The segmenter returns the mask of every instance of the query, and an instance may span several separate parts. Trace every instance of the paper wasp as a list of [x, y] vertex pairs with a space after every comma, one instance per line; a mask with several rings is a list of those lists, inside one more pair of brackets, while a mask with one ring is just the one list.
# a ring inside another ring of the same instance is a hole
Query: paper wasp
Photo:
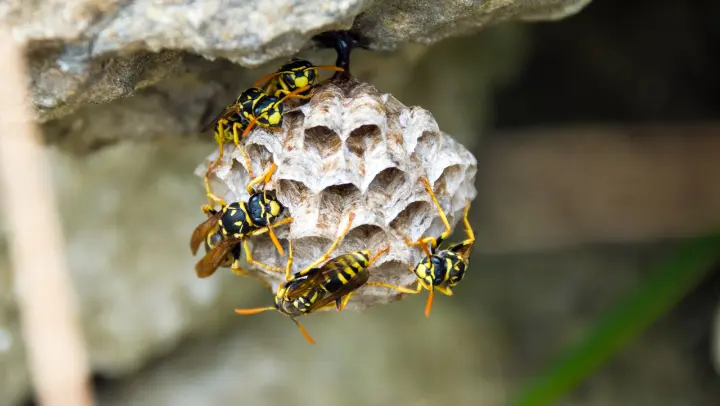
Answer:
[[[371, 258], [369, 250], [358, 251], [331, 258], [330, 256], [340, 242], [347, 234], [354, 218], [354, 214], [350, 214], [348, 224], [344, 230], [336, 239], [323, 256], [302, 270], [291, 275], [291, 268], [293, 260], [292, 251], [292, 241], [289, 242], [289, 248], [288, 260], [285, 271], [285, 282], [279, 286], [275, 294], [274, 306], [250, 309], [236, 309], [235, 312], [242, 315], [254, 314], [270, 310], [276, 310], [289, 317], [296, 324], [307, 341], [315, 345], [314, 340], [296, 319], [296, 317], [309, 314], [323, 308], [335, 305], [339, 312], [344, 309], [353, 293], [364, 284], [377, 285], [368, 282], [369, 274], [368, 270], [379, 256], [389, 251], [389, 247], [378, 252]], [[281, 269], [264, 265], [265, 268], [277, 272], [282, 272]]]
[[280, 97], [272, 96], [255, 87], [245, 90], [234, 102], [230, 104], [217, 116], [202, 128], [203, 133], [211, 128], [215, 128], [214, 137], [219, 147], [219, 155], [215, 162], [209, 166], [205, 176], [206, 192], [210, 193], [208, 176], [211, 170], [219, 165], [224, 155], [224, 145], [232, 141], [243, 156], [250, 178], [254, 178], [251, 163], [247, 154], [240, 144], [240, 139], [246, 136], [256, 125], [274, 131], [282, 128], [284, 110], [283, 101], [297, 96], [310, 89], [310, 85], [296, 89]]
[[445, 226], [445, 231], [438, 237], [422, 237], [414, 242], [405, 236], [406, 243], [411, 246], [420, 246], [426, 255], [415, 267], [409, 269], [418, 277], [417, 288], [413, 289], [385, 284], [381, 285], [403, 293], [416, 294], [427, 288], [429, 292], [425, 313], [426, 317], [429, 317], [433, 300], [433, 292], [436, 290], [448, 296], [454, 295], [452, 289], [462, 280], [469, 265], [469, 258], [475, 239], [474, 233], [468, 220], [468, 214], [470, 206], [470, 199], [468, 199], [463, 216], [463, 221], [468, 239], [440, 250], [439, 246], [451, 233], [451, 229], [445, 213], [438, 202], [430, 184], [426, 178], [419, 178], [430, 195]]
[[261, 182], [267, 183], [274, 171], [276, 166], [272, 166], [265, 174], [254, 179], [248, 184], [247, 189], [250, 196], [247, 202], [235, 202], [228, 204], [221, 199], [211, 194], [208, 195], [220, 204], [220, 210], [215, 210], [208, 205], [203, 206], [203, 211], [210, 217], [194, 229], [190, 243], [191, 251], [195, 256], [201, 244], [205, 242], [206, 254], [196, 265], [196, 274], [202, 278], [210, 276], [220, 267], [231, 263], [233, 272], [243, 274], [243, 270], [239, 268], [239, 261], [241, 254], [240, 243], [245, 250], [248, 262], [257, 263], [253, 259], [247, 243], [248, 237], [258, 235], [267, 232], [280, 255], [284, 257], [284, 251], [273, 230], [274, 227], [291, 222], [292, 218], [288, 217], [282, 220], [274, 222], [284, 212], [284, 207], [275, 197], [274, 192], [265, 190], [255, 191], [254, 185]]
[[336, 66], [329, 65], [315, 66], [311, 62], [297, 58], [293, 58], [289, 62], [282, 66], [275, 72], [264, 76], [252, 86], [259, 87], [264, 84], [263, 88], [265, 92], [279, 98], [295, 92], [299, 89], [306, 89], [296, 94], [295, 98], [305, 99], [309, 99], [312, 95], [316, 80], [319, 75], [318, 69], [334, 70], [332, 71], [342, 72], [343, 68]]

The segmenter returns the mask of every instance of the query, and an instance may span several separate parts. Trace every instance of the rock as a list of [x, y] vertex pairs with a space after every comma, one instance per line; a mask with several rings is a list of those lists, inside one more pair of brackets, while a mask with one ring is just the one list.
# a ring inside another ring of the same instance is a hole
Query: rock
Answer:
[[[78, 295], [82, 321], [92, 367], [95, 372], [110, 377], [128, 374], [141, 368], [149, 359], [171, 352], [183, 337], [217, 332], [240, 318], [232, 312], [233, 306], [249, 306], [266, 298], [266, 292], [253, 282], [222, 271], [209, 280], [199, 280], [192, 271], [196, 258], [191, 255], [188, 245], [190, 232], [203, 215], [198, 207], [203, 201], [202, 189], [192, 190], [192, 169], [207, 151], [204, 145], [198, 143], [181, 146], [126, 143], [104, 149], [82, 160], [58, 151], [51, 151], [53, 173], [55, 177], [72, 277]], [[0, 248], [0, 380], [1, 406], [16, 404], [19, 397], [26, 395], [29, 384], [24, 359], [23, 346], [4, 253]]]
[[481, 2], [401, 0], [374, 2], [367, 0], [348, 0], [329, 2], [318, 0], [189, 1], [159, 2], [148, 0], [128, 1], [74, 0], [70, 2], [48, 1], [37, 4], [17, 1], [5, 2], [0, 11], [0, 23], [11, 27], [16, 38], [29, 44], [29, 57], [33, 70], [33, 100], [40, 122], [65, 116], [83, 105], [106, 102], [133, 94], [135, 89], [156, 83], [177, 69], [184, 52], [211, 58], [225, 58], [246, 67], [256, 67], [280, 58], [286, 58], [312, 45], [310, 40], [313, 35], [331, 29], [352, 29], [370, 40], [373, 49], [394, 49], [404, 42], [415, 41], [427, 44], [455, 35], [468, 33], [474, 29], [509, 20], [554, 19], [575, 13], [590, 0], [494, 0]]

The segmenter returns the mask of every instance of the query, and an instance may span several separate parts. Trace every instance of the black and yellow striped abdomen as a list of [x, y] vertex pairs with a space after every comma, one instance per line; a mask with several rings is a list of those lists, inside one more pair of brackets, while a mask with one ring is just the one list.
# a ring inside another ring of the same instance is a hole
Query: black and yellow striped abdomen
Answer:
[[335, 258], [328, 262], [322, 267], [324, 280], [320, 283], [320, 287], [326, 292], [330, 294], [338, 291], [356, 278], [359, 273], [366, 272], [370, 262], [370, 254], [369, 250], [363, 250], [346, 254]]
[[433, 255], [426, 257], [414, 268], [414, 272], [418, 278], [422, 280], [426, 285], [441, 286], [447, 286], [452, 287], [462, 280], [467, 269], [468, 261], [456, 252], [446, 250], [442, 250]]

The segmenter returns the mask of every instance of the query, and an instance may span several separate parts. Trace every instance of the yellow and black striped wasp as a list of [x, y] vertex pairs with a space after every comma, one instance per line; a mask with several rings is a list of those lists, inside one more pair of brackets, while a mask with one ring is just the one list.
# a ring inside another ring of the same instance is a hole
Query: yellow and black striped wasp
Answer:
[[213, 194], [209, 196], [220, 204], [220, 209], [216, 210], [208, 205], [203, 206], [203, 211], [210, 217], [196, 227], [192, 234], [190, 242], [191, 252], [195, 255], [203, 241], [206, 249], [206, 254], [196, 265], [196, 274], [202, 278], [210, 276], [220, 267], [230, 265], [235, 273], [246, 274], [239, 266], [239, 260], [241, 256], [240, 243], [245, 250], [248, 262], [255, 263], [247, 244], [248, 237], [258, 235], [267, 232], [280, 255], [284, 257], [284, 251], [273, 230], [274, 227], [291, 222], [292, 218], [288, 217], [276, 222], [274, 221], [284, 213], [284, 206], [276, 199], [274, 192], [265, 190], [257, 191], [253, 187], [260, 182], [267, 183], [274, 171], [274, 165], [263, 175], [252, 180], [247, 187], [250, 197], [247, 202], [235, 202], [228, 204]]
[[[272, 95], [279, 98], [289, 94], [296, 94], [295, 98], [305, 99], [309, 99], [312, 95], [320, 69], [330, 70], [338, 72], [345, 71], [341, 67], [330, 65], [323, 65], [317, 66], [308, 61], [297, 58], [293, 58], [289, 62], [282, 66], [275, 72], [264, 76], [257, 81], [253, 86], [263, 88], [265, 93]], [[295, 93], [298, 89], [305, 89], [297, 93]]]
[[470, 199], [468, 199], [463, 216], [463, 220], [467, 236], [466, 240], [449, 246], [441, 250], [439, 246], [451, 233], [451, 229], [445, 213], [438, 202], [430, 184], [426, 178], [419, 178], [430, 195], [445, 226], [445, 231], [438, 237], [422, 237], [414, 242], [405, 236], [406, 243], [411, 246], [420, 246], [426, 255], [415, 267], [410, 269], [418, 279], [416, 290], [385, 284], [378, 284], [403, 293], [418, 294], [424, 289], [429, 291], [425, 312], [426, 317], [429, 317], [433, 300], [433, 292], [436, 290], [448, 296], [454, 295], [452, 289], [462, 280], [469, 265], [469, 259], [475, 239], [474, 233], [468, 220], [468, 214], [470, 206]]
[[[340, 242], [348, 232], [355, 215], [351, 214], [346, 228], [336, 239], [326, 253], [304, 269], [291, 275], [292, 258], [292, 241], [289, 242], [289, 249], [288, 260], [285, 271], [285, 282], [280, 285], [275, 294], [274, 305], [266, 307], [250, 309], [235, 309], [236, 314], [246, 315], [254, 314], [270, 310], [276, 310], [289, 317], [296, 324], [307, 341], [315, 345], [314, 340], [296, 319], [296, 317], [309, 314], [323, 308], [335, 306], [338, 311], [342, 311], [355, 291], [364, 285], [375, 285], [375, 283], [367, 282], [370, 276], [368, 270], [379, 257], [390, 250], [389, 246], [371, 257], [370, 250], [357, 251], [332, 258], [330, 256]], [[279, 269], [265, 265], [264, 268], [277, 272], [283, 272]]]
[[215, 162], [208, 167], [205, 177], [206, 192], [210, 194], [209, 173], [219, 165], [224, 155], [224, 145], [232, 141], [243, 156], [250, 178], [254, 178], [251, 163], [247, 154], [240, 144], [240, 139], [246, 136], [256, 125], [273, 131], [278, 130], [282, 127], [284, 110], [283, 102], [290, 98], [297, 97], [311, 87], [306, 85], [280, 97], [268, 95], [263, 90], [256, 87], [245, 90], [234, 102], [230, 104], [217, 116], [202, 128], [202, 132], [215, 128], [214, 137], [219, 147], [219, 155]]

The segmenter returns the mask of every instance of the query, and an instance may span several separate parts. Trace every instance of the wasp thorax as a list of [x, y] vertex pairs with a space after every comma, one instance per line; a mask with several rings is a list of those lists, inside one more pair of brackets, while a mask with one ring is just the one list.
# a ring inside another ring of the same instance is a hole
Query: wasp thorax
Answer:
[[[378, 258], [369, 269], [369, 282], [380, 282], [402, 286], [414, 286], [418, 277], [408, 269], [414, 269], [426, 255], [420, 246], [407, 246], [404, 236], [414, 241], [423, 236], [439, 236], [445, 229], [434, 204], [419, 178], [428, 179], [454, 231], [447, 241], [462, 241], [465, 237], [462, 225], [457, 227], [468, 199], [475, 198], [476, 159], [465, 147], [440, 130], [431, 113], [419, 107], [407, 107], [391, 95], [381, 93], [371, 85], [340, 76], [336, 81], [326, 81], [315, 87], [311, 99], [292, 101], [296, 108], [283, 110], [282, 131], [273, 132], [263, 128], [254, 128], [242, 141], [255, 177], [263, 173], [274, 163], [278, 166], [265, 189], [274, 191], [278, 205], [265, 204], [262, 209], [269, 213], [292, 216], [292, 223], [272, 228], [286, 252], [284, 257], [279, 254], [267, 233], [248, 239], [253, 259], [284, 270], [286, 265], [288, 240], [293, 240], [293, 273], [303, 269], [321, 257], [344, 227], [351, 212], [355, 214], [350, 230], [334, 251], [333, 257], [364, 250], [374, 255], [389, 246], [390, 251]], [[234, 145], [226, 145], [223, 159], [211, 175], [212, 188], [226, 201], [247, 201], [250, 197], [246, 189], [249, 179], [246, 161]], [[375, 286], [362, 286], [354, 292], [347, 308], [358, 308], [396, 300], [400, 295], [395, 291]], [[284, 282], [284, 273], [261, 268], [256, 269], [244, 264], [276, 288]], [[310, 79], [312, 70], [296, 71], [296, 79], [305, 72]], [[211, 164], [218, 156], [217, 151], [206, 159]], [[203, 176], [206, 166], [202, 166], [197, 173]]]
[[275, 221], [283, 212], [284, 208], [280, 202], [276, 200], [275, 193], [271, 191], [263, 191], [254, 193], [249, 199], [247, 206], [249, 216], [253, 224], [260, 226], [265, 226]]

